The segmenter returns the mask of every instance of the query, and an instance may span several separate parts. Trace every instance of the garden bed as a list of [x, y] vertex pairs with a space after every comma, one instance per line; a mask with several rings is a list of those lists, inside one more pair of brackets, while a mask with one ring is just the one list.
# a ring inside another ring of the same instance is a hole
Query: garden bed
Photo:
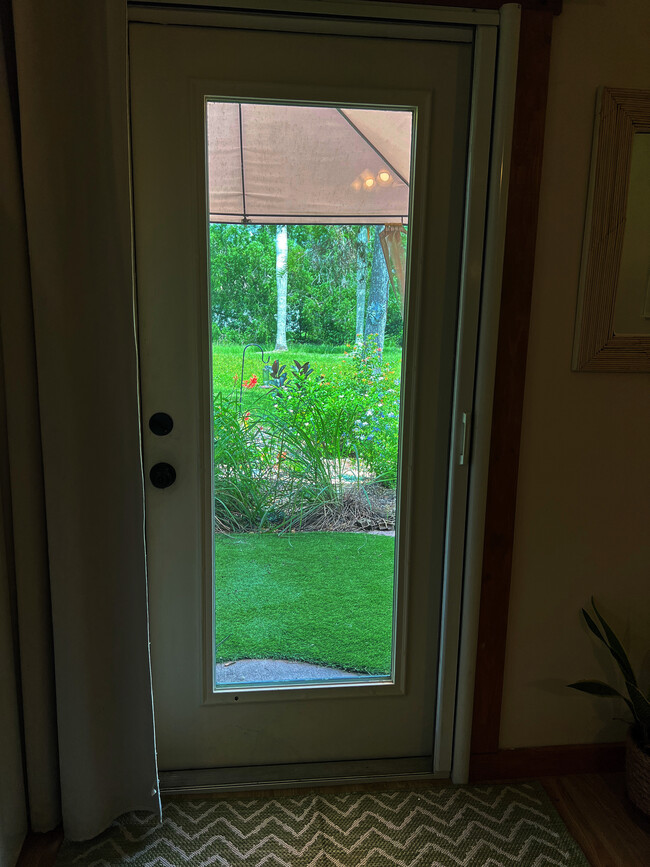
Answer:
[[236, 387], [214, 393], [215, 530], [222, 533], [273, 530], [334, 530], [349, 531], [394, 529], [399, 417], [399, 370], [395, 362], [367, 347], [361, 352], [347, 351], [326, 366], [313, 368], [309, 362], [294, 362], [287, 372], [276, 362], [271, 387], [260, 387], [257, 375], [248, 377], [241, 392]]

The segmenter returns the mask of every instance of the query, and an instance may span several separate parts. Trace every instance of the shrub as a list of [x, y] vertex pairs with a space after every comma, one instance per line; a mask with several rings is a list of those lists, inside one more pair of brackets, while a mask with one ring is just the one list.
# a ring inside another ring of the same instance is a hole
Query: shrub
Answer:
[[[340, 474], [323, 447], [323, 427], [318, 422], [318, 413], [309, 414], [309, 398], [295, 387], [281, 401], [281, 411], [276, 413], [276, 404], [268, 404], [274, 395], [267, 392], [252, 409], [242, 413], [235, 395], [228, 397], [220, 393], [215, 397], [214, 418], [214, 505], [216, 529], [238, 531], [273, 529], [288, 529], [302, 526], [326, 505], [335, 503], [341, 494]], [[314, 419], [310, 426], [307, 417]]]
[[342, 372], [337, 385], [339, 392], [350, 400], [354, 400], [359, 412], [354, 422], [352, 439], [361, 460], [369, 466], [384, 485], [395, 487], [397, 473], [400, 394], [400, 370], [385, 361], [374, 340], [370, 339], [364, 344], [348, 348], [342, 364]]
[[399, 414], [399, 370], [381, 358], [373, 343], [356, 349], [349, 347], [339, 368], [320, 375], [309, 363], [296, 360], [290, 365], [270, 364], [271, 388], [262, 388], [255, 374], [244, 382], [241, 404], [235, 376], [232, 393], [217, 392], [214, 401], [214, 472], [215, 519], [218, 530], [239, 531], [303, 527], [325, 508], [341, 503], [346, 485], [359, 478], [363, 469], [373, 472], [378, 482], [392, 488], [396, 484]]

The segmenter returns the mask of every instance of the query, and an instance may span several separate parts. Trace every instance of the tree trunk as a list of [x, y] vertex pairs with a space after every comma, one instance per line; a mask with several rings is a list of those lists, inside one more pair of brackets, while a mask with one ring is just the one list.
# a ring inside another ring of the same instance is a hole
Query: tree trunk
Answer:
[[371, 338], [381, 354], [383, 350], [387, 312], [389, 281], [389, 277], [379, 236], [381, 228], [376, 226], [373, 248], [373, 254], [365, 324], [364, 341], [366, 346]]
[[355, 345], [360, 347], [363, 343], [367, 272], [366, 266], [367, 260], [368, 234], [368, 227], [362, 226], [359, 231], [357, 242], [357, 272], [356, 295], [356, 318]]
[[288, 237], [286, 225], [277, 225], [276, 230], [276, 273], [277, 295], [277, 324], [275, 352], [282, 352], [287, 350], [286, 333], [287, 309], [287, 289], [288, 275], [287, 271], [288, 251]]

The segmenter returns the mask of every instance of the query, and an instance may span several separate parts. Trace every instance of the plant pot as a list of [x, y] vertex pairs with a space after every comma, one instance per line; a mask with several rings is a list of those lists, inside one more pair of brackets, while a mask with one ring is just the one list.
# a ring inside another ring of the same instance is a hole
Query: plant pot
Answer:
[[641, 811], [650, 816], [650, 754], [643, 751], [639, 745], [632, 728], [628, 732], [626, 743], [626, 785], [629, 798]]

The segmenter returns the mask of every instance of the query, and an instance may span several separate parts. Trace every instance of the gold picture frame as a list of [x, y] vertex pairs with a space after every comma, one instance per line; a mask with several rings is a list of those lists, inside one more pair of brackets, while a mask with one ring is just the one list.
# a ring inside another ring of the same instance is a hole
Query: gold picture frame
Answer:
[[[650, 372], [650, 327], [646, 327], [641, 303], [638, 314], [639, 328], [621, 332], [615, 325], [617, 301], [621, 304], [620, 293], [628, 290], [619, 280], [626, 230], [633, 147], [636, 136], [650, 133], [650, 90], [601, 88], [598, 97], [582, 258], [573, 357], [573, 369], [579, 371]], [[650, 242], [640, 250], [635, 240], [635, 251], [637, 272], [639, 253], [650, 268]], [[645, 197], [642, 210], [650, 216], [650, 198], [645, 210]], [[642, 143], [647, 152], [648, 139]], [[642, 194], [635, 190], [636, 201]], [[650, 288], [646, 288], [646, 306]], [[635, 290], [638, 296], [638, 279]]]

